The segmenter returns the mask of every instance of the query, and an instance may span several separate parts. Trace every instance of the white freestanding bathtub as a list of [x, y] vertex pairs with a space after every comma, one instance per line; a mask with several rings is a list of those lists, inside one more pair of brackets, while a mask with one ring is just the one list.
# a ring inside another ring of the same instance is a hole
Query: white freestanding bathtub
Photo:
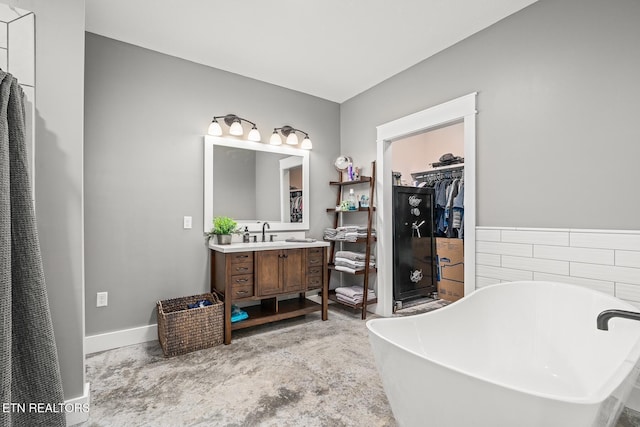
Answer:
[[610, 319], [608, 331], [597, 330], [596, 316], [605, 309], [639, 311], [635, 307], [609, 295], [573, 285], [532, 281], [504, 283], [483, 288], [452, 304], [435, 311], [413, 316], [368, 320], [369, 337], [383, 385], [395, 417], [400, 426], [547, 427], [585, 427], [614, 425], [640, 372], [640, 322], [621, 318]]

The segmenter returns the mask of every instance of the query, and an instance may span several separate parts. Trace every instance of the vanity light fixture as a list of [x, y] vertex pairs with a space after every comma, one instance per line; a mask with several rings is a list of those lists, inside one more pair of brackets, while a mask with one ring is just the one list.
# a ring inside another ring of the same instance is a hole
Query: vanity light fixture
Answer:
[[289, 145], [298, 145], [299, 141], [296, 132], [303, 133], [305, 137], [300, 145], [300, 148], [308, 150], [312, 150], [312, 144], [308, 134], [302, 130], [296, 129], [287, 125], [280, 128], [274, 128], [273, 134], [271, 136], [270, 140], [270, 144], [275, 145], [282, 145], [282, 139], [278, 131], [284, 136], [286, 137], [286, 143]]
[[242, 136], [244, 132], [241, 122], [245, 121], [253, 126], [248, 135], [248, 140], [258, 142], [261, 140], [261, 136], [255, 124], [249, 120], [239, 117], [234, 114], [228, 114], [224, 116], [214, 116], [208, 130], [208, 134], [214, 136], [222, 136], [223, 133], [220, 124], [218, 123], [218, 119], [223, 119], [225, 123], [229, 126], [229, 134], [236, 136]]

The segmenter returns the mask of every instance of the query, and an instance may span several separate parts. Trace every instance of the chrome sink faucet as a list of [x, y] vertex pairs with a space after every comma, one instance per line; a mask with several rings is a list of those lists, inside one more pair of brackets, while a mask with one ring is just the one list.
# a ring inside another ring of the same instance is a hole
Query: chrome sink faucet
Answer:
[[603, 311], [598, 315], [597, 320], [597, 328], [601, 330], [608, 330], [608, 325], [609, 319], [614, 317], [618, 317], [640, 321], [640, 313], [622, 310], [611, 309]]
[[269, 230], [270, 228], [270, 226], [268, 222], [266, 220], [263, 224], [262, 229], [262, 242], [264, 242], [266, 241], [265, 236], [265, 228], [266, 226]]

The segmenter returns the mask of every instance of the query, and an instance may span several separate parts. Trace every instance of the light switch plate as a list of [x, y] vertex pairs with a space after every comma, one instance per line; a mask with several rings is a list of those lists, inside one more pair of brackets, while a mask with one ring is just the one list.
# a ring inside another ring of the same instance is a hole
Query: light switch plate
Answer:
[[192, 227], [192, 217], [190, 216], [184, 216], [183, 219], [183, 228], [186, 229], [191, 229]]
[[96, 303], [96, 307], [103, 307], [108, 305], [108, 292], [98, 292], [97, 295]]

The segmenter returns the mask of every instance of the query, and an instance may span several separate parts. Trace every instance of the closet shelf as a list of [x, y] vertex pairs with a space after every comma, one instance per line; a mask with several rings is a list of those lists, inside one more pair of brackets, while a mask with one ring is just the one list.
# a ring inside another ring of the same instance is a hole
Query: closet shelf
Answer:
[[[355, 304], [344, 301], [338, 300], [336, 295], [335, 290], [330, 290], [329, 293], [328, 299], [342, 305], [349, 307], [353, 309], [362, 309], [363, 307], [363, 303], [361, 303]], [[377, 303], [377, 299], [378, 298], [368, 299], [367, 304], [372, 304]]]

